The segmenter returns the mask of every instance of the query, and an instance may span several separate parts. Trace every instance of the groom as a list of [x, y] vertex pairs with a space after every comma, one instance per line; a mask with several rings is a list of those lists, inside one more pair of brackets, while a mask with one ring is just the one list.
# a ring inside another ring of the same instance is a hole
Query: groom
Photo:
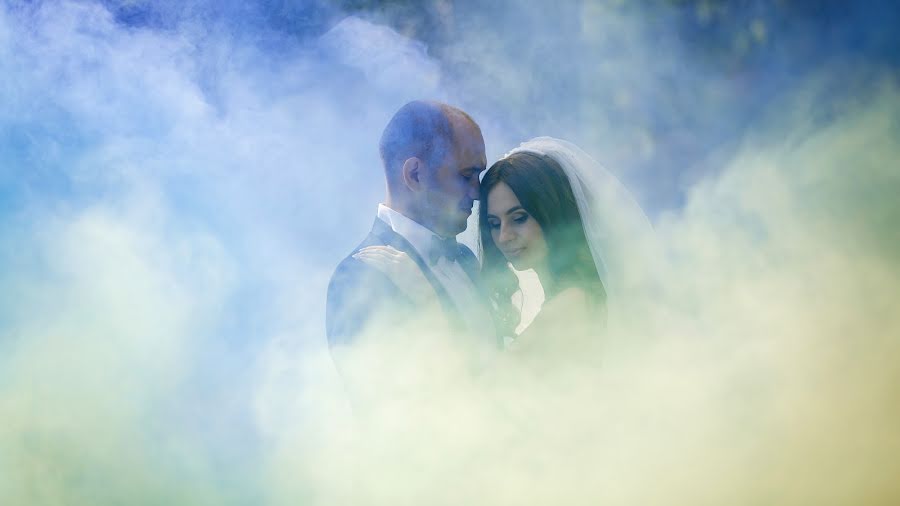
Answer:
[[328, 287], [326, 314], [327, 339], [332, 349], [355, 343], [366, 331], [396, 332], [415, 319], [420, 309], [418, 301], [408, 299], [387, 275], [352, 256], [362, 248], [375, 245], [390, 246], [408, 255], [429, 281], [454, 332], [472, 334], [488, 341], [493, 339], [493, 325], [487, 309], [487, 302], [480, 289], [478, 261], [470, 249], [456, 242], [456, 236], [464, 231], [479, 191], [479, 175], [486, 167], [484, 141], [479, 127], [469, 115], [459, 109], [446, 104], [428, 101], [413, 101], [400, 108], [383, 131], [379, 147], [387, 186], [385, 202], [379, 205], [371, 232], [336, 268]]

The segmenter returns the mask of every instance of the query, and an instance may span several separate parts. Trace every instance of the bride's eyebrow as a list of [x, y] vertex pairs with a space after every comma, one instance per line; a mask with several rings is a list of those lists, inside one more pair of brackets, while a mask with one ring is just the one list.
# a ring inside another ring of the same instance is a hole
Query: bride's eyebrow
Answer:
[[[515, 206], [509, 209], [504, 213], [502, 214], [509, 215], [520, 210], [524, 211], [524, 208], [521, 206]], [[492, 218], [497, 219], [497, 216], [492, 214], [487, 214], [486, 217], [488, 218]]]

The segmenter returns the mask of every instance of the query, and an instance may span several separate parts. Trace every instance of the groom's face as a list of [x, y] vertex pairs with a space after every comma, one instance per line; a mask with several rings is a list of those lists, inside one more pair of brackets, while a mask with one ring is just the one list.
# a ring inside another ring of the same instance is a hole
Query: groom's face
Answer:
[[430, 167], [425, 182], [424, 203], [428, 217], [428, 226], [436, 233], [445, 237], [453, 237], [465, 230], [468, 218], [471, 214], [474, 202], [478, 198], [479, 184], [479, 174], [486, 169], [486, 161], [484, 143], [481, 133], [477, 126], [463, 118], [450, 120], [454, 130], [455, 141], [441, 161]]

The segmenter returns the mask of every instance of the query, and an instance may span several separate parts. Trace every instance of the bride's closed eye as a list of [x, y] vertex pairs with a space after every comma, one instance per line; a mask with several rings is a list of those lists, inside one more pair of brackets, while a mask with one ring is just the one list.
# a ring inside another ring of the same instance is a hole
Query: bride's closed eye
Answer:
[[[530, 217], [530, 215], [526, 213], [522, 213], [510, 218], [515, 224], [520, 225], [526, 223]], [[498, 229], [502, 226], [500, 220], [492, 219], [488, 220], [489, 229]]]

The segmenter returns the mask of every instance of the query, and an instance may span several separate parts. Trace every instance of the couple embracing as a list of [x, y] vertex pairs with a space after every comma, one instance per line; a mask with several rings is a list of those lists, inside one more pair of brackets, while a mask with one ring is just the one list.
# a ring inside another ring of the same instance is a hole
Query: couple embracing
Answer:
[[[477, 348], [506, 349], [500, 353], [541, 355], [554, 349], [577, 355], [596, 352], [610, 327], [624, 317], [627, 294], [642, 274], [637, 253], [650, 228], [646, 217], [619, 181], [573, 143], [541, 136], [523, 143], [487, 168], [484, 139], [476, 122], [462, 110], [442, 103], [415, 100], [399, 109], [385, 128], [379, 145], [388, 190], [385, 201], [379, 205], [371, 233], [336, 268], [328, 288], [326, 324], [332, 355], [364, 341], [378, 347], [378, 340], [404, 333], [407, 342], [415, 341], [417, 333], [442, 330]], [[521, 313], [515, 303], [520, 281], [513, 270], [534, 270], [545, 293], [545, 302], [531, 324], [516, 336]], [[478, 199], [479, 257], [455, 239], [464, 229]]]

